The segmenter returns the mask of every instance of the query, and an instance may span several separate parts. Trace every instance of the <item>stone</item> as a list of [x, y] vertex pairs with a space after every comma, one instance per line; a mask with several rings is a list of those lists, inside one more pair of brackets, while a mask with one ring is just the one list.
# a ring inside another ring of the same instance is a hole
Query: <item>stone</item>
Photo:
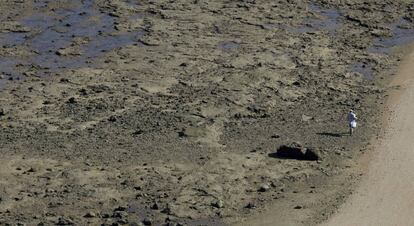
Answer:
[[32, 172], [36, 172], [36, 168], [35, 170], [33, 167], [30, 168], [26, 171], [30, 173]]
[[270, 137], [274, 139], [280, 138], [280, 135], [279, 134], [275, 134]]
[[155, 202], [151, 207], [151, 209], [155, 210], [159, 210], [159, 205]]
[[293, 159], [302, 160], [315, 161], [320, 160], [320, 156], [318, 152], [315, 150], [311, 148], [307, 148], [303, 147], [300, 143], [294, 143], [290, 145], [283, 145], [278, 148], [276, 154], [270, 154], [271, 157], [274, 157], [286, 159]]
[[265, 192], [269, 190], [270, 190], [270, 186], [266, 184], [262, 185], [258, 190], [260, 192]]
[[89, 212], [85, 214], [84, 217], [87, 218], [92, 218], [96, 217], [96, 214], [92, 212]]
[[299, 205], [298, 205], [293, 208], [295, 209], [302, 209], [303, 207]]
[[250, 209], [255, 209], [256, 207], [256, 205], [254, 203], [250, 202], [244, 207]]
[[171, 214], [172, 212], [170, 205], [168, 205], [163, 209], [162, 208], [161, 213], [167, 214]]
[[143, 224], [147, 226], [152, 225], [152, 223], [153, 223], [151, 218], [145, 218], [142, 222]]
[[214, 207], [219, 208], [224, 208], [224, 202], [222, 200], [218, 200], [212, 203], [213, 208]]
[[308, 148], [307, 148], [304, 156], [304, 160], [316, 161], [320, 160], [320, 154], [317, 153], [316, 150]]
[[302, 116], [302, 121], [306, 122], [311, 120], [314, 118], [312, 116], [308, 116], [304, 114]]
[[56, 191], [54, 189], [48, 188], [44, 191], [47, 193], [53, 193]]
[[122, 206], [118, 206], [118, 207], [113, 210], [116, 211], [125, 211], [128, 209], [126, 207]]
[[59, 217], [57, 221], [56, 220], [56, 225], [74, 225], [74, 222], [70, 219], [62, 217]]
[[128, 220], [123, 218], [121, 219], [120, 219], [116, 222], [122, 225], [129, 223], [128, 222]]
[[68, 99], [67, 103], [73, 104], [76, 103], [76, 99], [73, 97], [72, 97]]
[[141, 222], [135, 223], [137, 222], [133, 222], [129, 223], [129, 226], [143, 226], [145, 225]]
[[108, 119], [109, 122], [116, 122], [117, 118], [116, 120], [116, 116], [110, 116]]
[[128, 217], [128, 213], [123, 211], [115, 211], [112, 216], [114, 218], [124, 219]]

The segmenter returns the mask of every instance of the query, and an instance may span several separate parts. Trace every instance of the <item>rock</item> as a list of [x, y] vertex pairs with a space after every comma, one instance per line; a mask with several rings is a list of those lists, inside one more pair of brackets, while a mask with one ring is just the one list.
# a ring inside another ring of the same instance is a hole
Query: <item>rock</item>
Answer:
[[120, 17], [120, 16], [117, 12], [113, 11], [115, 12], [109, 12], [108, 15], [112, 17]]
[[75, 98], [73, 97], [72, 97], [68, 99], [67, 103], [73, 104], [77, 102]]
[[147, 46], [159, 46], [161, 44], [161, 40], [157, 37], [156, 37], [149, 35], [144, 35], [143, 37], [139, 38], [139, 40], [138, 41]]
[[316, 161], [320, 160], [320, 155], [313, 149], [307, 148], [305, 154], [304, 159], [307, 160]]
[[161, 209], [161, 213], [168, 214], [168, 215], [172, 213], [172, 211], [170, 205], [167, 205], [162, 211]]
[[392, 37], [392, 32], [388, 30], [374, 29], [371, 32], [371, 34], [375, 37]]
[[152, 225], [153, 222], [151, 218], [145, 218], [142, 222], [143, 224], [147, 226]]
[[35, 169], [31, 167], [31, 168], [28, 169], [27, 172], [32, 173], [32, 172], [36, 172], [36, 169]]
[[129, 223], [129, 226], [143, 226], [145, 225], [141, 222], [135, 223], [137, 222], [135, 222]]
[[131, 134], [135, 135], [139, 135], [143, 134], [144, 131], [140, 129], [136, 130]]
[[138, 191], [141, 191], [142, 189], [142, 187], [140, 186], [134, 186], [134, 189]]
[[254, 203], [250, 202], [244, 207], [250, 209], [255, 209], [256, 207], [256, 205]]
[[265, 192], [269, 190], [270, 190], [270, 186], [266, 184], [262, 185], [258, 190], [260, 192]]
[[293, 208], [295, 209], [302, 209], [303, 207], [299, 205], [298, 205]]
[[134, 222], [135, 223], [130, 223], [129, 226], [145, 226], [145, 224], [141, 222], [136, 223]]
[[71, 48], [70, 46], [69, 48], [65, 48], [57, 50], [55, 53], [56, 55], [61, 56], [70, 56], [68, 55], [74, 56], [78, 56], [83, 54], [78, 50], [75, 48]]
[[278, 148], [276, 154], [270, 154], [271, 157], [274, 157], [288, 159], [293, 159], [302, 160], [315, 161], [320, 160], [320, 155], [314, 150], [310, 148], [306, 148], [304, 147], [299, 143], [294, 143], [290, 145], [283, 145]]
[[116, 116], [110, 116], [108, 119], [109, 122], [116, 122], [117, 118], [116, 120]]
[[92, 212], [89, 212], [83, 216], [86, 218], [92, 218], [96, 217], [96, 214]]
[[270, 137], [274, 139], [280, 138], [280, 135], [279, 134], [275, 134]]
[[59, 56], [62, 56], [67, 55], [64, 49], [60, 49], [56, 51], [55, 54]]
[[155, 210], [159, 210], [159, 205], [155, 202], [151, 207], [151, 209]]
[[30, 71], [25, 71], [27, 72], [23, 72], [23, 75], [27, 77], [34, 76], [36, 75], [36, 72]]
[[217, 201], [212, 203], [211, 205], [214, 207], [219, 208], [224, 208], [224, 202], [221, 200], [217, 200]]
[[116, 222], [122, 225], [129, 223], [128, 222], [128, 220], [123, 218], [121, 219], [120, 219]]
[[113, 218], [126, 219], [128, 217], [128, 213], [124, 211], [115, 211], [112, 216]]
[[187, 137], [188, 136], [185, 132], [185, 130], [180, 131], [178, 132], [178, 136], [181, 138]]
[[48, 188], [44, 191], [47, 193], [53, 193], [56, 191], [54, 189]]
[[285, 184], [280, 180], [273, 180], [275, 181], [271, 181], [270, 185], [272, 188], [276, 188], [280, 189], [285, 187]]
[[306, 122], [311, 120], [314, 118], [312, 116], [308, 116], [303, 114], [302, 117], [302, 121]]
[[102, 218], [106, 219], [104, 218], [110, 218], [111, 216], [111, 215], [107, 213], [103, 213], [105, 214], [102, 214]]
[[69, 79], [65, 78], [61, 78], [59, 82], [62, 83], [69, 83], [70, 82]]
[[59, 218], [56, 222], [56, 225], [74, 225], [74, 223], [71, 219], [60, 217]]
[[118, 207], [113, 210], [115, 211], [125, 211], [128, 209], [124, 206], [118, 206]]

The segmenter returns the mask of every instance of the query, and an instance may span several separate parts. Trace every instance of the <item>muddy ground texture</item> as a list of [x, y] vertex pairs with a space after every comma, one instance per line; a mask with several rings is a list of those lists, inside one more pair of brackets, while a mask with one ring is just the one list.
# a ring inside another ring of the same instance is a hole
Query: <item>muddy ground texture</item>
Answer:
[[[287, 203], [279, 211], [295, 211], [306, 216], [304, 223], [311, 225], [325, 219], [348, 194], [347, 188], [359, 176], [350, 169], [378, 126], [378, 120], [386, 92], [386, 83], [401, 57], [391, 54], [392, 46], [413, 41], [414, 5], [408, 1], [295, 1], [241, 0], [237, 1], [197, 0], [162, 1], [102, 0], [47, 1], [41, 0], [4, 0], [0, 6], [0, 48], [1, 100], [0, 225], [68, 225], [72, 224], [135, 225], [210, 225], [233, 224], [279, 203]], [[305, 161], [278, 158], [274, 153], [280, 145], [287, 145], [295, 141], [318, 152], [320, 161]], [[349, 108], [354, 108], [360, 117], [360, 128], [354, 137], [348, 137], [345, 116]]]

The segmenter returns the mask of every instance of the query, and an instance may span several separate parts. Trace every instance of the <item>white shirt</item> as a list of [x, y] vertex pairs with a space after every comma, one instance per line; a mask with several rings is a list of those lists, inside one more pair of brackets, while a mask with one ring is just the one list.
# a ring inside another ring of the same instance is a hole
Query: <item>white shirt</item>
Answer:
[[351, 112], [349, 112], [348, 117], [348, 121], [351, 122], [356, 121], [357, 118], [355, 113]]

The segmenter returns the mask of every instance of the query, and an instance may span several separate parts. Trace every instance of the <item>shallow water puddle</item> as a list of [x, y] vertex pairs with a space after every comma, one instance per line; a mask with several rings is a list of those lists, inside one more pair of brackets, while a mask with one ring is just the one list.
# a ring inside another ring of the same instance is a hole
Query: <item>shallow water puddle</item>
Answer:
[[363, 78], [367, 80], [374, 80], [373, 73], [374, 75], [372, 67], [371, 67], [365, 63], [359, 62], [352, 65], [351, 66], [351, 70], [354, 72], [356, 72], [362, 75]]
[[301, 34], [310, 32], [323, 31], [327, 31], [332, 34], [333, 34], [342, 26], [342, 22], [340, 21], [341, 17], [341, 12], [338, 10], [333, 8], [327, 9], [320, 7], [315, 4], [311, 3], [308, 7], [310, 11], [318, 15], [317, 18], [313, 17], [312, 18], [308, 18], [304, 21], [305, 25], [301, 26], [291, 26], [279, 24], [265, 24], [262, 26], [266, 29], [284, 29], [291, 33], [297, 34]]
[[414, 27], [412, 23], [404, 19], [401, 19], [401, 20], [391, 25], [390, 28], [393, 34], [393, 36], [388, 38], [379, 38], [375, 40], [374, 44], [370, 49], [369, 47], [369, 52], [374, 53], [389, 54], [391, 50], [393, 47], [408, 44], [414, 42]]
[[0, 33], [0, 46], [3, 47], [11, 47], [23, 44], [27, 37], [27, 33], [9, 32], [11, 33]]
[[14, 72], [16, 67], [22, 60], [27, 65], [32, 65], [40, 67], [49, 72], [67, 68], [73, 69], [87, 66], [91, 64], [95, 58], [100, 56], [104, 53], [117, 48], [129, 45], [136, 44], [139, 37], [145, 34], [140, 30], [129, 32], [118, 32], [115, 27], [116, 23], [113, 17], [106, 13], [100, 11], [93, 0], [78, 0], [70, 1], [70, 5], [56, 8], [48, 7], [51, 1], [43, 0], [35, 3], [35, 13], [19, 21], [22, 25], [31, 28], [30, 33], [24, 33], [12, 32], [4, 34], [0, 34], [0, 45], [6, 47], [23, 45], [28, 47], [34, 53], [29, 56], [24, 56], [24, 59], [18, 59], [14, 57], [3, 56], [0, 61], [8, 63], [2, 63], [1, 74], [9, 74]]
[[240, 48], [241, 45], [238, 43], [234, 41], [225, 41], [220, 43], [219, 42], [218, 47], [220, 50], [227, 51]]
[[[374, 42], [373, 46], [368, 49], [369, 53], [386, 54], [390, 54], [393, 47], [404, 45], [414, 42], [414, 26], [408, 21], [402, 18], [401, 20], [391, 25], [390, 28], [394, 36], [387, 38], [377, 38]], [[369, 80], [373, 80], [375, 74], [373, 70], [370, 66], [363, 63], [357, 63], [351, 66], [352, 71], [362, 74], [365, 79]]]
[[327, 9], [322, 8], [314, 4], [310, 4], [309, 7], [312, 11], [320, 15], [320, 18], [316, 19], [310, 19], [309, 23], [310, 27], [314, 28], [316, 30], [325, 30], [331, 32], [329, 33], [333, 33], [342, 26], [342, 24], [340, 20], [341, 14], [339, 10], [333, 8]]

